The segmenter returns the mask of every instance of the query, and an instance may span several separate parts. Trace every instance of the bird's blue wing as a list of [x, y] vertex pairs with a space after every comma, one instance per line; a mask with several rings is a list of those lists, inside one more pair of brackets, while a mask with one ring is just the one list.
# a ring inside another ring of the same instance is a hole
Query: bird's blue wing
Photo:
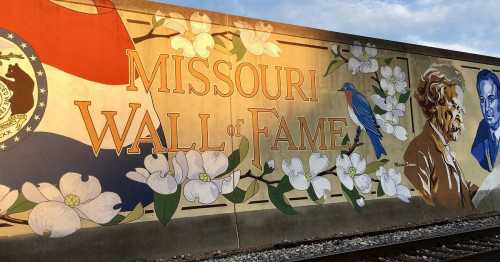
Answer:
[[379, 126], [377, 125], [375, 117], [373, 112], [367, 100], [364, 95], [356, 91], [352, 92], [352, 105], [353, 111], [359, 120], [366, 130], [375, 134], [380, 137], [383, 137], [379, 130]]

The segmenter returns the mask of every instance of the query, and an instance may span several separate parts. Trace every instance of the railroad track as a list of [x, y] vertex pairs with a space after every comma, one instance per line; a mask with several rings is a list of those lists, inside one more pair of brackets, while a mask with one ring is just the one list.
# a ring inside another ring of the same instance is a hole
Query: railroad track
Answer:
[[350, 261], [369, 262], [373, 261], [388, 262], [420, 262], [424, 261], [428, 262], [439, 261], [476, 261], [487, 262], [500, 261], [500, 226], [493, 226], [450, 234], [438, 234], [422, 238], [386, 245], [372, 246], [361, 249], [332, 253], [327, 253], [320, 256], [293, 260], [296, 261]]

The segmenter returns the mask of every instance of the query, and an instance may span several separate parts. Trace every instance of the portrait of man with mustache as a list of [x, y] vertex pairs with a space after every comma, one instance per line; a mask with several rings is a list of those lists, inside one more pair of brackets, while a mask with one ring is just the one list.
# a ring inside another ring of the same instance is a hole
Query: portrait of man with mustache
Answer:
[[461, 73], [450, 65], [432, 65], [421, 77], [414, 95], [426, 118], [426, 123], [421, 133], [412, 140], [406, 150], [404, 157], [405, 163], [404, 174], [420, 193], [427, 204], [435, 206], [450, 208], [473, 208], [472, 198], [478, 187], [465, 180], [463, 173], [453, 151], [451, 150], [450, 145], [458, 140], [464, 125], [463, 87], [465, 82]]

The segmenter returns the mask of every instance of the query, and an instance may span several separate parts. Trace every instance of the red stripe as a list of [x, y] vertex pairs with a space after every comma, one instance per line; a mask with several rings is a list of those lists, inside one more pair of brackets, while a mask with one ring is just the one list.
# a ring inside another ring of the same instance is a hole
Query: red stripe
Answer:
[[94, 0], [99, 14], [90, 14], [78, 12], [58, 5], [48, 0], [2, 0], [0, 7], [0, 27], [14, 32], [19, 35], [32, 45], [42, 62], [51, 65], [71, 74], [93, 81], [109, 84], [123, 84], [128, 82], [128, 63], [125, 50], [134, 48], [133, 44], [124, 25], [113, 4], [110, 0]]

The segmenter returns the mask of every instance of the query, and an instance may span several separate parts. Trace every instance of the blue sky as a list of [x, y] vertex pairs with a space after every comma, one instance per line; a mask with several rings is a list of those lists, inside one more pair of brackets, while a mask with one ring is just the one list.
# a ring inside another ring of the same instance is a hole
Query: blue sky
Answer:
[[406, 0], [284, 0], [155, 0], [155, 1], [257, 18], [322, 29], [424, 45], [500, 57], [500, 0]]

